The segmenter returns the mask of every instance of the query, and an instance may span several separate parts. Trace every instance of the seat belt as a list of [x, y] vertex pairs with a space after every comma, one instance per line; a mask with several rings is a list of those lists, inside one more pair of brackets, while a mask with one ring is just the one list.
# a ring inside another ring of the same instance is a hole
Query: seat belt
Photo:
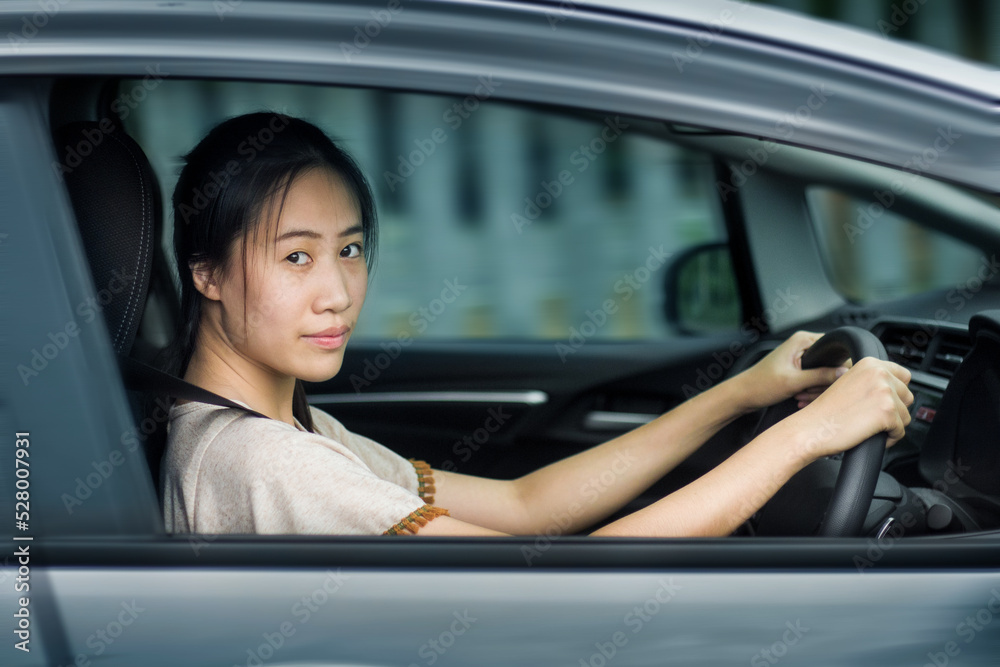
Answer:
[[240, 409], [258, 417], [271, 419], [265, 415], [211, 392], [161, 371], [155, 368], [125, 355], [117, 354], [119, 367], [126, 387], [131, 390], [165, 394], [169, 396], [222, 406]]

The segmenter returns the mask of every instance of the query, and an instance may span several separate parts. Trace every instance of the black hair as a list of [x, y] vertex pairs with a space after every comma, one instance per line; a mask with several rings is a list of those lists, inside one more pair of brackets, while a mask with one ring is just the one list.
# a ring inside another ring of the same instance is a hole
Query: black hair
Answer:
[[[180, 280], [181, 313], [173, 339], [161, 355], [161, 369], [178, 377], [185, 373], [193, 352], [201, 319], [201, 305], [204, 298], [195, 287], [191, 271], [192, 265], [203, 261], [208, 268], [224, 271], [234, 259], [236, 242], [251, 235], [256, 239], [259, 229], [271, 218], [276, 204], [279, 217], [292, 182], [299, 175], [314, 168], [324, 168], [337, 175], [356, 200], [363, 230], [363, 248], [370, 275], [374, 267], [378, 230], [376, 209], [370, 185], [354, 159], [316, 126], [304, 120], [272, 112], [256, 112], [227, 119], [217, 125], [187, 154], [172, 197], [174, 224], [174, 253]], [[314, 428], [302, 380], [296, 379], [292, 414], [311, 432]], [[247, 261], [247, 243], [242, 243], [244, 269]], [[244, 306], [244, 332], [248, 330]], [[246, 293], [246, 274], [244, 270], [244, 300]]]

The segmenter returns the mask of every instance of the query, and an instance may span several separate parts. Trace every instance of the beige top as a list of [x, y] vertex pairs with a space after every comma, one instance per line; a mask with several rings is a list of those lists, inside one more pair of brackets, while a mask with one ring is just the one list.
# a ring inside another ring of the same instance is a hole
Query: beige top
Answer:
[[294, 427], [282, 421], [257, 417], [238, 409], [194, 401], [171, 407], [167, 429], [167, 447], [163, 461], [164, 517], [168, 533], [315, 534], [398, 534], [404, 527], [413, 533], [430, 518], [447, 512], [426, 503], [433, 503], [431, 471], [424, 462], [406, 459], [378, 443], [350, 431], [328, 413], [310, 405], [316, 433], [308, 432], [296, 418]]

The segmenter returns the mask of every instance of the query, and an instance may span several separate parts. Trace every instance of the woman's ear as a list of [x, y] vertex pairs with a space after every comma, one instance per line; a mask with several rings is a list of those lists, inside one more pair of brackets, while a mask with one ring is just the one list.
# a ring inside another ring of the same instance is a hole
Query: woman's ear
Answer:
[[201, 260], [189, 260], [189, 267], [192, 272], [192, 278], [196, 289], [205, 297], [212, 300], [220, 300], [221, 296], [216, 276], [216, 270], [209, 266], [208, 262]]

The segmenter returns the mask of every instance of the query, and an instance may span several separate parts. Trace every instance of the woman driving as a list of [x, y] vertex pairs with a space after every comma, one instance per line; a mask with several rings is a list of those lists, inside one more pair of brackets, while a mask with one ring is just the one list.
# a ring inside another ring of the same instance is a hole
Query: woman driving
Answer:
[[[165, 522], [170, 532], [449, 535], [540, 535], [558, 524], [561, 533], [583, 532], [625, 506], [738, 416], [795, 396], [800, 409], [753, 439], [712, 471], [649, 506], [600, 527], [589, 534], [627, 536], [723, 536], [732, 533], [797, 472], [815, 459], [843, 451], [883, 431], [890, 446], [901, 438], [910, 419], [909, 371], [895, 363], [866, 358], [850, 367], [801, 370], [800, 356], [820, 335], [798, 331], [752, 367], [695, 396], [644, 426], [513, 480], [496, 480], [431, 468], [350, 431], [329, 414], [307, 403], [302, 381], [323, 382], [337, 375], [363, 306], [376, 249], [377, 217], [370, 186], [354, 160], [315, 126], [301, 119], [261, 112], [229, 119], [216, 126], [187, 156], [173, 195], [175, 258], [180, 275], [182, 315], [165, 370], [267, 417], [262, 419], [244, 410], [180, 399], [171, 407], [163, 476]], [[611, 470], [615, 480], [598, 494], [586, 490], [589, 481]]]

